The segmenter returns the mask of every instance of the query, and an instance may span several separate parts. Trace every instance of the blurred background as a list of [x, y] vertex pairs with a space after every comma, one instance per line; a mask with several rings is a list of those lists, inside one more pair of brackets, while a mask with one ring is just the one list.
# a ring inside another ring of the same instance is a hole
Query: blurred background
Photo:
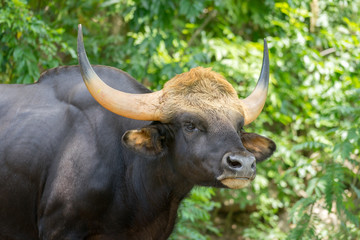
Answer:
[[267, 39], [270, 52], [270, 86], [268, 99], [263, 112], [255, 122], [246, 127], [246, 131], [259, 133], [273, 139], [277, 144], [277, 151], [271, 159], [258, 165], [256, 179], [250, 187], [240, 190], [228, 190], [197, 187], [181, 205], [178, 222], [170, 239], [232, 239], [360, 239], [359, 221], [360, 215], [360, 0], [180, 0], [55, 0], [51, 1], [35, 0], [0, 0], [0, 83], [32, 83], [38, 80], [41, 72], [57, 66], [77, 64], [76, 47], [77, 24], [82, 23], [86, 48], [91, 63], [113, 66], [122, 69], [153, 90], [161, 89], [164, 83], [177, 74], [198, 66], [210, 67], [225, 76], [238, 92], [240, 97], [246, 97], [254, 88], [261, 69], [263, 44], [263, 38]]

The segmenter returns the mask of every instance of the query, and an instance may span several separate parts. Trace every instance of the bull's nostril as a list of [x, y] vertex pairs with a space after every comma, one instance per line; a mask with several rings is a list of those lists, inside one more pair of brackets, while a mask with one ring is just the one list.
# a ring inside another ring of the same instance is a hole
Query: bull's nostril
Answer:
[[256, 169], [256, 165], [254, 161], [251, 166], [251, 169], [255, 170]]
[[227, 156], [227, 161], [228, 165], [234, 168], [241, 168], [242, 166], [241, 162], [234, 160], [232, 160], [230, 156], [228, 158]]

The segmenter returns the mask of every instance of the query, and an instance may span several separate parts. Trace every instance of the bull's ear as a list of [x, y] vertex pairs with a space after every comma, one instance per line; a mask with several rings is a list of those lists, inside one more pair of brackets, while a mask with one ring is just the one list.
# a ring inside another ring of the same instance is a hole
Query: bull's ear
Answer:
[[276, 144], [270, 139], [254, 133], [250, 133], [242, 132], [241, 135], [241, 139], [244, 146], [249, 152], [253, 153], [255, 157], [257, 162], [260, 162], [271, 156], [276, 149]]
[[122, 138], [122, 142], [123, 142], [125, 146], [134, 151], [145, 155], [149, 155], [154, 156], [160, 154], [163, 150], [163, 146], [162, 142], [165, 137], [161, 136], [158, 130], [155, 125], [151, 125], [143, 128], [134, 130], [130, 130], [125, 133]]

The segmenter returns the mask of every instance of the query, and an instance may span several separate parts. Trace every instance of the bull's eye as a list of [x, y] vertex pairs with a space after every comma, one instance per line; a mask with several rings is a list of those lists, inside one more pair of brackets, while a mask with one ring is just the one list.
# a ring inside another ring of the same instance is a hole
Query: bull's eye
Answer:
[[190, 122], [186, 122], [184, 125], [185, 130], [189, 132], [195, 132], [193, 131], [197, 130], [196, 126], [194, 126], [196, 125]]
[[237, 131], [239, 136], [240, 135], [244, 132], [244, 131], [243, 127], [242, 127]]

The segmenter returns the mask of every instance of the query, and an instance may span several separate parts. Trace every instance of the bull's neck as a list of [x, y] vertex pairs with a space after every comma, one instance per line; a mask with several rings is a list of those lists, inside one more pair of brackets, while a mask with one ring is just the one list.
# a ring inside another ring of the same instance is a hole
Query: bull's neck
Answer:
[[164, 229], [165, 228], [171, 231], [173, 227], [177, 213], [177, 210], [182, 199], [189, 193], [193, 186], [174, 171], [171, 166], [170, 160], [165, 157], [154, 159], [144, 159], [139, 156], [128, 166], [126, 175], [129, 181], [128, 189], [130, 195], [136, 196], [132, 203], [137, 211], [135, 214], [138, 222], [144, 220], [144, 225], [148, 224], [155, 225], [160, 229]]
[[133, 178], [131, 187], [137, 197], [145, 200], [152, 206], [160, 206], [162, 202], [167, 204], [171, 201], [181, 201], [189, 192], [192, 188], [194, 186], [180, 175], [175, 172], [170, 163], [171, 160], [165, 156], [161, 158], [149, 159], [140, 157], [136, 158], [127, 170], [127, 174]]

